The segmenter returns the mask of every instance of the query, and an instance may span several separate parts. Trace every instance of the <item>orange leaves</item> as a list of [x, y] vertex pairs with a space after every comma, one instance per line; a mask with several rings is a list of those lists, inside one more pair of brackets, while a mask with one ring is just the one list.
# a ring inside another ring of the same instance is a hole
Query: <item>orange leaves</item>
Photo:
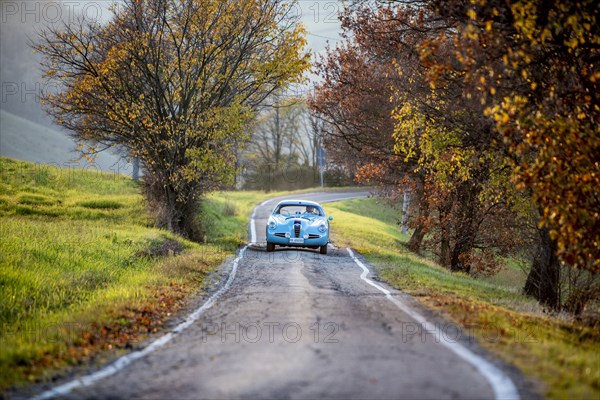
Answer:
[[[394, 17], [391, 9], [362, 9], [357, 7], [355, 16], [349, 11], [341, 15], [342, 23], [347, 33], [354, 37], [335, 49], [329, 49], [327, 56], [317, 61], [317, 71], [323, 79], [316, 87], [316, 95], [309, 100], [310, 107], [326, 121], [325, 127], [331, 134], [324, 137], [330, 159], [352, 171], [360, 168], [357, 177], [358, 181], [385, 184], [393, 182], [402, 169], [407, 168], [400, 157], [392, 159], [394, 154], [393, 123], [391, 112], [394, 107], [393, 90], [405, 65], [399, 65], [397, 43], [394, 39], [394, 33], [399, 26]], [[416, 11], [414, 18], [419, 18]]]
[[[574, 2], [512, 1], [503, 12], [497, 13], [497, 7], [505, 7], [506, 3], [492, 1], [468, 11], [468, 15], [463, 16], [457, 34], [469, 39], [454, 43], [461, 47], [458, 59], [467, 74], [473, 77], [488, 96], [486, 114], [494, 118], [496, 128], [501, 132], [517, 164], [512, 172], [518, 188], [530, 190], [533, 199], [543, 211], [543, 222], [551, 231], [556, 240], [562, 260], [577, 267], [600, 271], [600, 227], [598, 218], [600, 206], [597, 194], [599, 168], [595, 161], [600, 153], [600, 133], [598, 129], [600, 118], [597, 95], [600, 91], [597, 82], [600, 75], [596, 61], [599, 55], [600, 33], [596, 1], [579, 0]], [[475, 39], [475, 26], [484, 27], [482, 34], [495, 30], [494, 36], [484, 41]], [[499, 85], [482, 78], [489, 70], [503, 77]], [[510, 14], [513, 22], [509, 25], [496, 17], [502, 14]]]
[[148, 299], [134, 306], [112, 311], [115, 314], [110, 317], [111, 323], [99, 326], [94, 326], [79, 333], [65, 355], [66, 361], [76, 363], [103, 350], [130, 348], [143, 339], [143, 335], [159, 331], [170, 316], [178, 311], [184, 303], [185, 296], [192, 288], [179, 284], [171, 283], [162, 287], [156, 287]]
[[382, 164], [369, 163], [360, 167], [356, 173], [356, 182], [367, 185], [371, 185], [380, 181], [388, 172], [388, 165]]

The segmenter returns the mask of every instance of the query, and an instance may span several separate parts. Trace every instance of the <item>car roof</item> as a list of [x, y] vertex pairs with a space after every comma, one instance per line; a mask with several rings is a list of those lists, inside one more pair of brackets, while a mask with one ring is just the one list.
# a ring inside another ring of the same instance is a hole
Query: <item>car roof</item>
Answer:
[[322, 208], [320, 204], [316, 202], [312, 201], [304, 200], [283, 200], [278, 203], [276, 207], [280, 206], [281, 205], [296, 205], [313, 206], [320, 207]]

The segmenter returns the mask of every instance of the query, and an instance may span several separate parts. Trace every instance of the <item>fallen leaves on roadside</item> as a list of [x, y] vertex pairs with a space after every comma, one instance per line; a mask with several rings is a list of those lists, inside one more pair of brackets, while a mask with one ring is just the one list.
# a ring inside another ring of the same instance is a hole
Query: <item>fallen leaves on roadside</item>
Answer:
[[139, 346], [141, 342], [147, 339], [147, 335], [158, 332], [163, 329], [164, 325], [168, 318], [185, 304], [185, 297], [191, 291], [187, 286], [179, 284], [171, 284], [165, 287], [151, 288], [151, 293], [145, 301], [134, 306], [127, 306], [120, 309], [113, 310], [109, 323], [102, 325], [94, 325], [87, 331], [81, 333], [80, 340], [68, 349], [73, 361], [78, 361], [103, 350], [124, 349], [131, 349]]

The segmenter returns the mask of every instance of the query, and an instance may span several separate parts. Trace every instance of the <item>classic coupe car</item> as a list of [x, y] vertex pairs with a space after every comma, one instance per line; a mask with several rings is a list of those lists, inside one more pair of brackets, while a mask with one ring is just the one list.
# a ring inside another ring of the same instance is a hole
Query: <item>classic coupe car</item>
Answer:
[[323, 208], [316, 202], [300, 200], [286, 200], [280, 202], [274, 209], [268, 220], [266, 228], [266, 233], [267, 251], [270, 252], [274, 251], [276, 245], [280, 246], [301, 247], [319, 249], [321, 254], [327, 254], [327, 246], [329, 242], [329, 223], [334, 217], [327, 218]]

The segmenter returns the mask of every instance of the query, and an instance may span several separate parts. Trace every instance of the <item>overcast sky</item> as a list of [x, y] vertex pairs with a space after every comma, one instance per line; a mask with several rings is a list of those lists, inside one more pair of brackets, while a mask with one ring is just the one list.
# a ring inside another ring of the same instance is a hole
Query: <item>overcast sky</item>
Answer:
[[[39, 93], [41, 89], [39, 58], [28, 46], [28, 38], [35, 38], [35, 32], [46, 23], [58, 22], [62, 18], [70, 19], [83, 13], [87, 18], [105, 20], [111, 16], [108, 7], [114, 2], [110, 0], [72, 0], [54, 1], [42, 0], [38, 1], [8, 0], [0, 0], [0, 73], [1, 89], [0, 108], [4, 110], [39, 123], [48, 124], [49, 122], [39, 103]], [[308, 49], [314, 53], [323, 53], [327, 42], [334, 46], [339, 39], [340, 26], [337, 17], [342, 5], [341, 1], [321, 0], [300, 0], [296, 10], [308, 30]]]

